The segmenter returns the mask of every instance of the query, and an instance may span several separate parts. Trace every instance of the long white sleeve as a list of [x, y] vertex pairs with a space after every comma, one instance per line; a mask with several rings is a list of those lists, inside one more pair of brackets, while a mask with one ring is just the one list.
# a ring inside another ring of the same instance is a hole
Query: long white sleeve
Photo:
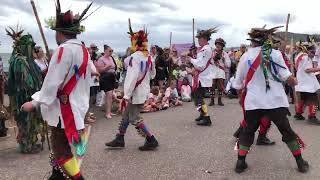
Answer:
[[244, 81], [246, 77], [246, 64], [247, 66], [246, 54], [245, 54], [241, 56], [240, 61], [237, 68], [236, 75], [234, 81], [233, 81], [231, 86], [236, 89], [241, 90], [244, 86]]
[[57, 96], [58, 89], [61, 87], [67, 75], [70, 70], [72, 63], [72, 52], [69, 48], [64, 48], [61, 59], [61, 60], [58, 64], [58, 56], [60, 48], [54, 52], [54, 53], [51, 59], [49, 67], [48, 72], [44, 80], [41, 90], [37, 92], [32, 96], [33, 100], [33, 104], [44, 104], [48, 106], [53, 103]]
[[208, 60], [210, 60], [211, 56], [211, 54], [206, 48], [203, 52], [199, 52], [201, 53], [197, 56], [197, 59], [195, 59], [191, 58], [191, 62], [195, 68], [202, 70], [203, 69], [206, 67]]
[[124, 85], [124, 99], [131, 99], [135, 86], [138, 80], [140, 68], [140, 63], [139, 59], [137, 59], [133, 58], [131, 61], [131, 67], [129, 64], [127, 71], [126, 77]]

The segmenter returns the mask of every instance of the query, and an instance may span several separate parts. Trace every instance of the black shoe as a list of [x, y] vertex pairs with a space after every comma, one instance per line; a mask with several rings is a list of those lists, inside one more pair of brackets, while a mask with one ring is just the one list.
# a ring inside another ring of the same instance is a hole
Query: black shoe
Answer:
[[66, 178], [62, 175], [64, 174], [59, 170], [57, 170], [54, 168], [53, 167], [52, 174], [49, 178], [48, 180], [63, 180]]
[[1, 132], [0, 133], [0, 137], [6, 137], [7, 136], [7, 132], [5, 131]]
[[246, 170], [248, 166], [246, 162], [244, 161], [246, 160], [237, 160], [236, 167], [235, 168], [235, 172], [240, 173], [244, 172], [245, 170], [245, 168]]
[[214, 98], [211, 98], [211, 100], [208, 106], [214, 106], [215, 104]]
[[197, 122], [203, 119], [203, 116], [201, 114], [199, 117], [194, 120]]
[[296, 113], [294, 117], [296, 120], [305, 120], [305, 118], [306, 117], [302, 116], [302, 114]]
[[139, 150], [142, 151], [150, 151], [154, 150], [159, 146], [158, 142], [154, 136], [149, 137], [151, 138], [148, 137], [146, 138], [145, 143], [143, 146], [139, 147]]
[[224, 106], [224, 104], [222, 102], [222, 98], [220, 96], [218, 99], [218, 105], [220, 106]]
[[308, 123], [315, 125], [320, 125], [320, 123], [319, 119], [318, 119], [315, 117], [308, 117]]
[[201, 119], [198, 123], [197, 121], [197, 125], [202, 126], [211, 126], [212, 122], [211, 121], [210, 116], [206, 116], [208, 117], [203, 117], [203, 119]]
[[75, 180], [85, 180], [83, 176], [81, 174], [80, 177]]
[[242, 129], [242, 128], [240, 125], [239, 127], [233, 135], [234, 137], [238, 139], [240, 135], [240, 133]]
[[104, 144], [107, 146], [110, 147], [125, 147], [124, 135], [117, 135], [115, 139], [110, 142]]
[[256, 145], [274, 145], [275, 143], [275, 142], [270, 140], [269, 138], [264, 135], [259, 135], [257, 140]]
[[297, 161], [298, 171], [302, 173], [306, 173], [309, 169], [309, 165], [307, 161], [306, 161], [301, 158], [302, 159], [297, 160], [296, 163]]

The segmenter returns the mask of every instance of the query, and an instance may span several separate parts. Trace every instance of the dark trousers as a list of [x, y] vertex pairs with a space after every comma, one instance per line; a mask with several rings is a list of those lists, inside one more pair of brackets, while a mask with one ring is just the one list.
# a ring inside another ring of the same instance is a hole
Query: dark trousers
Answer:
[[53, 154], [55, 159], [68, 159], [73, 157], [73, 155], [71, 149], [71, 148], [65, 134], [64, 129], [63, 129], [56, 127], [51, 127], [51, 135], [50, 137]]
[[288, 120], [287, 116], [289, 112], [287, 108], [277, 108], [275, 109], [266, 109], [250, 110], [245, 112], [245, 120], [247, 125], [240, 134], [240, 144], [249, 147], [253, 144], [255, 133], [259, 127], [261, 119], [264, 117], [268, 118], [270, 120], [275, 124], [282, 135], [282, 141], [285, 142], [289, 142], [296, 139], [297, 137], [296, 133], [293, 131]]
[[207, 88], [201, 86], [201, 84], [199, 81], [199, 86], [194, 93], [194, 100], [195, 106], [200, 106], [204, 104], [204, 99]]

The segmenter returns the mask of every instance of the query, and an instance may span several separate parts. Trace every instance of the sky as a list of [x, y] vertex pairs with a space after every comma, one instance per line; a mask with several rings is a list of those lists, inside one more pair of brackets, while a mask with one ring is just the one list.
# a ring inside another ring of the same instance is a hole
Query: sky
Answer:
[[[162, 47], [169, 46], [170, 40], [170, 32], [172, 32], [172, 43], [192, 43], [192, 18], [195, 18], [195, 32], [199, 29], [205, 29], [218, 26], [219, 30], [218, 33], [212, 35], [211, 44], [215, 39], [220, 37], [226, 40], [228, 47], [238, 46], [242, 43], [249, 43], [246, 39], [248, 38], [247, 33], [252, 27], [261, 27], [266, 24], [268, 28], [278, 25], [285, 25], [287, 14], [291, 13], [291, 18], [289, 26], [289, 31], [299, 33], [320, 33], [319, 8], [320, 2], [316, 0], [299, 1], [297, 0], [269, 0], [267, 1], [253, 0], [157, 0], [95, 0], [90, 12], [100, 6], [102, 7], [82, 23], [86, 28], [86, 32], [77, 37], [88, 45], [95, 43], [102, 49], [103, 44], [107, 44], [119, 52], [124, 52], [127, 47], [131, 45], [128, 34], [128, 18], [131, 19], [133, 30], [137, 31], [146, 26], [149, 33], [149, 44], [156, 44]], [[5, 29], [9, 26], [15, 27], [19, 23], [26, 33], [30, 33], [34, 38], [37, 44], [43, 46], [38, 27], [31, 7], [30, 0], [0, 0], [1, 4], [0, 9], [0, 53], [11, 52], [12, 40], [6, 34]], [[55, 49], [57, 46], [55, 40], [55, 32], [45, 27], [44, 20], [56, 15], [55, 10], [54, 0], [34, 0], [41, 20], [50, 49]], [[60, 0], [63, 12], [71, 9], [75, 14], [81, 12], [90, 2], [86, 0]]]

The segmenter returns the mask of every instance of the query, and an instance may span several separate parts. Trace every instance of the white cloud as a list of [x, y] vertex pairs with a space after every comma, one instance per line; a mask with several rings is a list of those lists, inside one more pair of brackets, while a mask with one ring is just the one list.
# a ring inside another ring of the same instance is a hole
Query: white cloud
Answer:
[[[290, 23], [289, 27], [289, 31], [293, 32], [308, 33], [318, 33], [320, 30], [319, 21], [317, 21], [319, 3], [315, 0], [310, 0], [306, 2], [302, 2], [297, 0], [277, 0], [261, 1], [243, 0], [239, 1], [229, 0], [219, 1], [221, 0], [177, 0], [173, 1], [165, 0], [150, 0], [146, 1], [134, 0], [116, 0], [110, 1], [96, 0], [96, 3], [103, 4], [103, 7], [84, 22], [87, 31], [79, 37], [88, 44], [94, 42], [101, 47], [104, 44], [108, 44], [118, 51], [124, 51], [130, 43], [127, 33], [127, 18], [131, 18], [135, 30], [142, 28], [144, 24], [147, 25], [150, 33], [149, 42], [153, 44], [158, 44], [161, 46], [168, 46], [170, 30], [173, 32], [173, 42], [192, 42], [192, 18], [196, 19], [196, 29], [208, 28], [220, 24], [220, 31], [212, 37], [214, 39], [218, 37], [224, 38], [227, 42], [227, 46], [236, 46], [246, 41], [247, 33], [251, 27], [262, 26], [266, 24], [270, 27], [276, 25], [285, 25], [286, 13], [291, 13], [294, 18]], [[37, 42], [42, 44], [41, 38], [31, 8], [31, 4], [28, 8], [29, 0], [18, 0], [25, 5], [14, 6], [11, 0], [2, 0], [5, 6], [1, 7], [0, 11], [6, 8], [0, 15], [0, 37], [3, 45], [0, 48], [0, 52], [9, 52], [11, 47], [11, 40], [5, 34], [4, 28], [9, 25], [15, 26], [18, 21], [26, 30], [32, 34]], [[54, 1], [35, 0], [37, 5], [42, 22], [44, 27], [44, 19], [55, 15]], [[75, 12], [81, 12], [90, 1], [84, 0], [60, 0], [64, 12], [70, 7]], [[51, 48], [56, 48], [54, 36], [54, 31], [45, 28], [46, 37]], [[91, 9], [96, 9], [97, 5]]]

